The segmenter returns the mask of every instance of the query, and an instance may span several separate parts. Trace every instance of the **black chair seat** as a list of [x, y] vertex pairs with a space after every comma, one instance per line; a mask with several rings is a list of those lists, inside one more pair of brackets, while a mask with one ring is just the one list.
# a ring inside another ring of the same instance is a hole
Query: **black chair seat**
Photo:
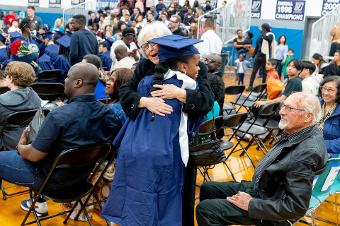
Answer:
[[246, 122], [244, 123], [243, 123], [239, 129], [239, 131], [250, 134], [255, 135], [261, 135], [266, 133], [269, 131], [265, 128], [257, 125], [253, 125], [247, 122]]
[[91, 191], [93, 187], [93, 185], [91, 183], [87, 182], [86, 183], [72, 187], [67, 188], [63, 189], [54, 190], [46, 191], [43, 192], [44, 196], [45, 196], [57, 203], [64, 203], [71, 202], [75, 200], [75, 197], [79, 197], [80, 198], [85, 196], [89, 194]]
[[255, 122], [255, 124], [260, 126], [264, 126], [265, 122], [266, 123], [265, 127], [272, 130], [273, 129], [277, 129], [278, 127], [279, 122], [275, 120], [270, 119], [267, 123], [267, 119], [257, 119]]
[[230, 103], [225, 103], [223, 106], [223, 110], [234, 110], [235, 108], [235, 106]]
[[0, 87], [0, 94], [3, 94], [10, 90], [8, 87]]
[[219, 144], [219, 145], [223, 150], [227, 150], [233, 147], [234, 145], [232, 142], [228, 141], [221, 141]]

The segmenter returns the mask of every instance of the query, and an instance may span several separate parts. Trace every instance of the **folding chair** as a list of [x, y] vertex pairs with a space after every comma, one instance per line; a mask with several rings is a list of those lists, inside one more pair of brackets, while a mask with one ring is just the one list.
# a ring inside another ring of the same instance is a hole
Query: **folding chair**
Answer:
[[[312, 225], [315, 225], [315, 220], [316, 218], [315, 213], [317, 209], [323, 202], [327, 200], [329, 196], [340, 192], [340, 180], [339, 176], [340, 164], [340, 158], [332, 158], [327, 161], [326, 169], [323, 172], [323, 173], [315, 177], [313, 184], [313, 188], [308, 210], [305, 216], [311, 217]], [[338, 207], [337, 200], [335, 200], [336, 210], [337, 215], [338, 213], [337, 209]], [[337, 223], [338, 226], [338, 222]]]
[[226, 103], [223, 105], [223, 109], [227, 114], [228, 116], [234, 109], [235, 111], [235, 104], [234, 106], [235, 101], [237, 103], [239, 99], [242, 95], [241, 95], [244, 91], [245, 90], [245, 86], [241, 85], [233, 85], [231, 86], [227, 86], [225, 89], [225, 95], [231, 96], [232, 95], [237, 95], [237, 96], [234, 102]]
[[[269, 132], [267, 128], [260, 126], [255, 124], [258, 118], [266, 118], [266, 120], [265, 125], [275, 113], [280, 104], [281, 103], [274, 103], [270, 104], [264, 105], [259, 108], [253, 108], [253, 112], [256, 109], [255, 113], [253, 113], [254, 118], [253, 120], [247, 121], [242, 124], [238, 129], [238, 132], [241, 132], [241, 136], [239, 142], [245, 138], [246, 134], [251, 135], [251, 139], [248, 143], [246, 147], [244, 147], [239, 143], [244, 152], [240, 155], [247, 154], [247, 151], [254, 141], [264, 154], [265, 154], [269, 151], [268, 150], [265, 145], [260, 136], [265, 134]], [[251, 159], [250, 159], [254, 167], [255, 169], [255, 164], [253, 163]]]
[[[91, 181], [112, 153], [111, 144], [94, 144], [67, 150], [58, 155], [54, 161], [47, 175], [38, 191], [33, 194], [32, 188], [30, 191], [31, 206], [24, 219], [23, 220], [21, 225], [27, 225], [36, 222], [40, 226], [41, 226], [40, 221], [48, 219], [68, 213], [67, 220], [71, 214], [74, 208], [70, 211], [65, 211], [51, 216], [39, 218], [34, 207], [38, 199], [38, 197], [43, 196], [58, 203], [68, 203], [74, 201], [78, 202], [84, 212], [89, 224], [93, 225], [91, 220], [81, 199], [93, 192], [94, 186]], [[87, 175], [87, 179], [72, 187], [73, 188], [67, 187], [55, 190], [48, 187], [52, 187], [49, 183], [52, 176], [58, 170], [62, 170], [72, 172], [81, 170], [85, 171], [83, 175]], [[32, 212], [36, 221], [26, 223], [28, 218]]]
[[[275, 104], [270, 104], [262, 106], [258, 109], [258, 111], [254, 116], [254, 120], [248, 121], [244, 121], [238, 128], [234, 129], [234, 132], [232, 136], [233, 137], [238, 134], [240, 134], [236, 144], [232, 150], [227, 157], [228, 160], [228, 157], [233, 153], [234, 153], [237, 146], [240, 146], [243, 151], [240, 155], [246, 154], [255, 169], [255, 165], [253, 161], [250, 157], [248, 153], [248, 149], [252, 144], [255, 141], [260, 149], [266, 154], [268, 151], [261, 139], [258, 137], [267, 133], [268, 131], [267, 129], [261, 126], [255, 125], [255, 122], [258, 117], [262, 117], [263, 118], [265, 117], [269, 119], [275, 112], [277, 107], [279, 106], [279, 103], [273, 103]], [[247, 134], [251, 135], [251, 139], [248, 143], [246, 147], [242, 147], [244, 146], [240, 143], [245, 137]]]
[[[230, 137], [227, 133], [227, 137], [229, 137], [228, 141], [231, 142], [231, 141], [235, 136], [236, 132], [238, 129], [244, 122], [247, 118], [248, 114], [246, 113], [235, 113], [237, 114], [228, 115], [228, 116], [223, 118], [223, 123], [221, 127], [221, 129], [225, 130], [228, 129], [232, 129], [233, 132]], [[234, 149], [233, 147], [232, 151], [227, 154], [225, 162], [226, 162], [233, 152], [235, 152], [235, 148]], [[234, 175], [229, 167], [227, 167], [228, 170], [231, 174], [234, 180], [236, 181]], [[225, 166], [228, 166], [226, 163]], [[234, 145], [233, 143], [234, 148], [235, 147]], [[247, 157], [250, 158], [250, 156]]]
[[[207, 141], [213, 140], [217, 140], [216, 136], [216, 132], [221, 129], [221, 127], [223, 123], [223, 117], [219, 116], [219, 117], [204, 122], [200, 125], [199, 129], [198, 136], [200, 140], [197, 142], [203, 143]], [[221, 159], [221, 161], [220, 162], [213, 165], [198, 165], [198, 169], [201, 174], [202, 174], [204, 181], [208, 181], [208, 179], [211, 180], [211, 179], [208, 173], [208, 170], [214, 168], [216, 164], [223, 163], [229, 170], [234, 180], [235, 180], [234, 176], [231, 172], [229, 166], [226, 164], [225, 159]], [[229, 141], [227, 141], [219, 140], [218, 144], [223, 150], [227, 150], [233, 147], [233, 143]]]
[[[22, 111], [13, 113], [9, 115], [6, 121], [6, 125], [9, 125], [9, 127], [14, 125], [16, 127], [18, 126], [22, 128], [28, 126], [28, 125], [32, 120], [37, 110], [28, 110], [26, 111]], [[5, 190], [4, 186], [2, 185], [2, 181], [0, 181], [0, 185], [2, 193], [3, 200], [6, 200], [8, 196], [9, 197], [17, 195], [28, 192], [27, 188], [26, 190], [13, 193], [7, 193]]]
[[10, 90], [8, 87], [0, 87], [0, 94], [3, 94]]
[[38, 82], [40, 83], [33, 83], [31, 86], [34, 91], [38, 94], [41, 99], [45, 100], [54, 101], [58, 98], [64, 99], [64, 85], [60, 83]]
[[261, 84], [254, 86], [251, 92], [246, 96], [241, 95], [239, 98], [232, 102], [234, 105], [238, 105], [239, 107], [237, 111], [236, 110], [237, 114], [242, 107], [246, 109], [249, 113], [250, 108], [252, 107], [254, 103], [262, 98], [266, 95], [266, 84], [264, 83], [262, 84]]
[[61, 78], [62, 74], [61, 75], [61, 70], [57, 69], [53, 70], [47, 70], [43, 71], [38, 74], [38, 82], [61, 82]]

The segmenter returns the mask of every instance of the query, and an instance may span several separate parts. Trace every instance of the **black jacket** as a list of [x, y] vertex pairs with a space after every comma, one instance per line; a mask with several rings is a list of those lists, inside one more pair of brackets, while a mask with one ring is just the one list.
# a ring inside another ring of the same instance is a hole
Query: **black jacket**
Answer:
[[175, 34], [173, 35], [177, 35], [186, 36], [182, 29], [179, 27], [177, 28], [179, 29], [177, 29], [171, 33]]
[[259, 182], [259, 198], [254, 197], [250, 202], [248, 213], [250, 218], [265, 220], [272, 222], [274, 225], [282, 223], [287, 220], [295, 221], [303, 216], [308, 209], [313, 183], [314, 176], [321, 173], [325, 168], [327, 160], [327, 152], [324, 143], [322, 133], [318, 127], [314, 126], [305, 134], [300, 136], [292, 142], [288, 142], [276, 159], [271, 165], [264, 170]]
[[82, 61], [83, 57], [88, 54], [91, 54], [98, 55], [98, 43], [95, 35], [91, 32], [85, 29], [80, 29], [72, 34], [71, 39], [70, 46], [70, 50], [69, 57], [71, 65], [73, 65]]
[[[155, 65], [149, 60], [142, 58], [138, 64], [134, 72], [133, 78], [126, 84], [121, 87], [119, 91], [120, 101], [124, 111], [128, 117], [134, 120], [137, 116], [140, 110], [138, 107], [139, 101], [141, 97], [136, 91], [139, 83], [142, 79], [145, 76], [154, 74]], [[209, 112], [212, 108], [214, 99], [213, 94], [207, 80], [207, 69], [205, 65], [201, 61], [199, 64], [200, 69], [199, 74], [197, 80], [199, 91], [191, 90], [187, 89], [187, 100], [183, 107], [183, 111], [184, 111], [190, 114], [194, 114], [198, 116], [202, 116]]]
[[[263, 39], [264, 40], [268, 41], [269, 45], [269, 48], [271, 48], [271, 44], [273, 40], [273, 38], [274, 38], [272, 34], [269, 34], [267, 37], [266, 33], [261, 33], [261, 36], [259, 36], [256, 42], [256, 46], [254, 52], [253, 57], [257, 56], [259, 57], [260, 55], [260, 57], [264, 55], [261, 51], [262, 43]], [[276, 56], [272, 56], [271, 58], [275, 57]]]
[[336, 64], [337, 63], [333, 62], [331, 63], [327, 66], [323, 68], [323, 71], [324, 77], [335, 75], [336, 75], [340, 76], [340, 65], [336, 65]]

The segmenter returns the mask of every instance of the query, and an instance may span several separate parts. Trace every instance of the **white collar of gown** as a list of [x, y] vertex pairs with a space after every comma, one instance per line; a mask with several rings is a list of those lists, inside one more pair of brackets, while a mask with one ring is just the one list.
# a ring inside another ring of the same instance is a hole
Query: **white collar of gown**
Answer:
[[[189, 158], [189, 142], [187, 128], [188, 115], [182, 110], [181, 113], [181, 117], [179, 129], [179, 141], [181, 152], [181, 157], [184, 164], [186, 166], [188, 162]], [[181, 88], [195, 90], [197, 85], [195, 80], [194, 80], [188, 76], [178, 71], [174, 71], [170, 69], [169, 69], [167, 73], [164, 76], [164, 80], [168, 79], [176, 75], [178, 80], [184, 81], [181, 87]]]

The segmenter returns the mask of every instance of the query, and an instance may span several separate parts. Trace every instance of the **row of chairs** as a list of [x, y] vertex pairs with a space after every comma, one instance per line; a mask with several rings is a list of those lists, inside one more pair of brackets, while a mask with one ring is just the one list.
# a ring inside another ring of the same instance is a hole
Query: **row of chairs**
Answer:
[[[267, 149], [264, 143], [263, 138], [259, 137], [262, 135], [268, 134], [274, 129], [271, 127], [267, 127], [268, 123], [277, 111], [279, 104], [275, 103], [262, 106], [259, 110], [242, 113], [237, 113], [228, 115], [224, 117], [221, 116], [211, 120], [202, 123], [199, 128], [199, 136], [205, 136], [208, 134], [219, 133], [220, 129], [224, 132], [228, 130], [232, 130], [232, 133], [227, 135], [228, 141], [221, 141], [221, 147], [227, 152], [225, 161], [221, 162], [225, 165], [232, 177], [235, 181], [235, 177], [230, 167], [228, 166], [227, 161], [233, 153], [237, 152], [238, 150], [242, 150], [242, 154], [245, 154], [250, 161], [253, 167], [255, 168], [255, 164], [248, 152], [248, 150], [253, 143], [255, 142], [260, 149], [266, 154], [268, 150]], [[211, 169], [213, 166], [202, 165], [203, 170], [201, 172], [205, 182], [210, 178], [208, 174], [208, 169]], [[246, 147], [241, 142], [247, 134], [251, 136], [251, 138]], [[236, 139], [236, 143], [232, 143], [232, 139]], [[240, 147], [240, 149], [235, 148]], [[237, 135], [240, 133], [241, 135]]]

